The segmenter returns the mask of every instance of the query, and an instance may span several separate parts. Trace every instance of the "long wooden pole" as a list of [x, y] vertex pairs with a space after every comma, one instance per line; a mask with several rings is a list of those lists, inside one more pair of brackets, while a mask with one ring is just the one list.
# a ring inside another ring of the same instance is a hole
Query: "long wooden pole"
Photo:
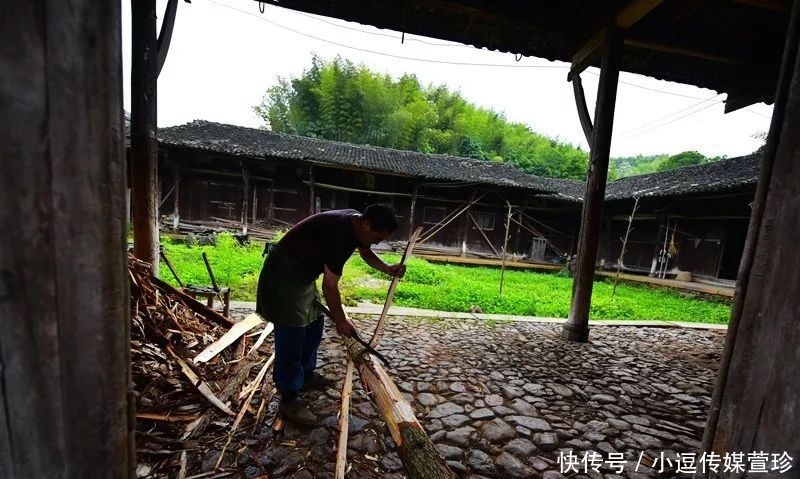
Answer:
[[343, 387], [341, 395], [341, 402], [340, 415], [338, 423], [339, 435], [337, 445], [337, 452], [334, 479], [344, 479], [346, 471], [346, 463], [349, 421], [349, 410], [354, 368], [354, 363], [350, 360], [348, 360], [346, 373]]
[[[388, 316], [388, 312], [391, 306], [396, 288], [400, 281], [400, 277], [396, 275], [393, 278], [388, 290], [386, 299], [379, 319], [374, 332], [369, 342], [372, 347], [376, 347], [379, 336], [385, 327]], [[405, 250], [400, 262], [401, 265], [404, 265], [411, 254], [423, 227], [418, 227], [414, 232], [408, 242]]]
[[132, 34], [131, 53], [131, 165], [132, 214], [134, 245], [134, 256], [150, 264], [153, 275], [158, 275], [157, 174], [157, 146], [156, 139], [157, 117], [157, 99], [158, 55], [156, 25], [156, 0], [132, 0], [131, 5], [131, 30]]
[[621, 62], [622, 44], [622, 33], [616, 28], [610, 27], [605, 38], [592, 139], [590, 161], [583, 207], [578, 248], [577, 271], [574, 282], [571, 306], [568, 321], [563, 325], [562, 337], [568, 340], [582, 342], [588, 341], [589, 333], [588, 322], [597, 254], [600, 225], [607, 177], [618, 80]]
[[626, 230], [622, 243], [620, 255], [618, 261], [616, 274], [614, 279], [614, 283], [612, 291], [612, 297], [614, 296], [616, 291], [623, 264], [625, 254], [629, 235], [632, 229], [632, 226], [635, 214], [638, 208], [639, 197], [636, 196], [631, 214], [628, 219]]

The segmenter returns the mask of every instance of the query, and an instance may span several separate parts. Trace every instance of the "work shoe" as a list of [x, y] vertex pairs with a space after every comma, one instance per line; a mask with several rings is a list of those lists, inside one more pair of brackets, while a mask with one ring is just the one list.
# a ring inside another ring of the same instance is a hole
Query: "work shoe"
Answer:
[[279, 404], [279, 412], [284, 419], [293, 423], [306, 426], [316, 426], [318, 423], [318, 418], [303, 402], [298, 399], [294, 399], [289, 401], [281, 401]]
[[304, 379], [304, 383], [302, 389], [303, 391], [312, 390], [324, 390], [332, 386], [335, 382], [335, 381], [327, 377], [316, 372], [313, 372], [312, 374]]

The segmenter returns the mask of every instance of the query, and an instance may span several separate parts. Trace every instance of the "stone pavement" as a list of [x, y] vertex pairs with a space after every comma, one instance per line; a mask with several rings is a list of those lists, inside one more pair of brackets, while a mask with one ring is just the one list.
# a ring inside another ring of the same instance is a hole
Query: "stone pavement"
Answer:
[[[607, 458], [609, 453], [623, 453], [628, 461], [621, 475], [606, 467], [571, 477], [604, 479], [656, 477], [657, 473], [644, 465], [634, 471], [641, 453], [650, 458], [695, 450], [699, 446], [724, 339], [724, 331], [675, 328], [607, 327], [592, 328], [590, 344], [566, 343], [559, 338], [560, 325], [547, 323], [405, 318], [392, 318], [384, 339], [378, 347], [392, 362], [390, 374], [415, 408], [418, 418], [459, 477], [560, 478], [558, 453], [595, 451]], [[266, 471], [270, 478], [290, 477], [299, 478], [331, 477], [335, 455], [337, 415], [345, 357], [335, 332], [327, 327], [320, 357], [321, 371], [339, 382], [329, 391], [305, 393], [312, 408], [323, 420], [323, 426], [309, 429], [287, 428], [282, 446], [270, 441], [267, 426], [252, 442], [252, 453], [241, 456], [240, 465], [244, 477], [257, 477]], [[351, 412], [348, 460], [351, 478], [403, 478], [402, 467], [388, 433], [377, 412], [356, 379]], [[356, 318], [362, 331], [372, 331], [374, 319]]]

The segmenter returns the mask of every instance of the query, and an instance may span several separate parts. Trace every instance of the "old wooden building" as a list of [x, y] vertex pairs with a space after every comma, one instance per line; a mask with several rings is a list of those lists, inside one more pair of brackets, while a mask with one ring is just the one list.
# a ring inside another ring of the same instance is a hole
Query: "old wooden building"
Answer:
[[159, 130], [162, 226], [174, 229], [202, 225], [262, 233], [287, 228], [313, 212], [339, 208], [363, 209], [371, 203], [384, 202], [393, 204], [403, 225], [391, 239], [404, 239], [414, 226], [423, 226], [424, 247], [431, 253], [500, 256], [505, 243], [509, 255], [551, 262], [573, 250], [580, 209], [578, 182], [529, 175], [507, 164], [359, 145], [274, 133], [257, 129], [200, 121]]
[[[500, 257], [505, 243], [510, 257], [536, 262], [561, 262], [574, 252], [583, 191], [582, 181], [546, 178], [527, 174], [507, 164], [352, 144], [274, 133], [262, 130], [196, 120], [184, 125], [164, 128], [159, 131], [162, 227], [170, 231], [213, 227], [265, 235], [291, 226], [312, 212], [340, 208], [362, 209], [373, 202], [388, 202], [395, 207], [403, 225], [392, 239], [404, 239], [415, 226], [424, 227], [422, 251], [447, 255]], [[599, 266], [614, 269], [619, 259], [622, 241], [635, 198], [639, 198], [622, 268], [626, 272], [673, 277], [680, 271], [689, 271], [698, 279], [734, 279], [742, 250], [758, 171], [758, 154], [666, 172], [630, 177], [610, 182], [604, 210]]]
[[708, 279], [735, 280], [743, 250], [758, 176], [761, 153], [668, 171], [624, 178], [609, 183], [605, 200], [599, 259], [600, 266], [616, 267], [631, 214], [636, 205], [636, 210], [627, 240], [623, 265], [625, 271], [672, 278], [679, 271], [690, 272], [695, 279]]

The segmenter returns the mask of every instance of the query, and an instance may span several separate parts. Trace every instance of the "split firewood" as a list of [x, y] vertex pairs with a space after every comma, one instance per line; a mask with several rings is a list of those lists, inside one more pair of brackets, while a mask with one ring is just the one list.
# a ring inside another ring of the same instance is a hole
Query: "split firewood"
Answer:
[[248, 352], [248, 355], [252, 354], [254, 351], [258, 350], [263, 343], [266, 337], [273, 332], [274, 328], [274, 323], [268, 322], [265, 327], [252, 347]]
[[212, 359], [218, 354], [237, 340], [243, 335], [255, 327], [263, 322], [263, 321], [257, 314], [253, 313], [244, 318], [243, 320], [234, 324], [223, 336], [213, 343], [208, 346], [199, 354], [193, 360], [195, 364], [206, 362]]
[[230, 416], [234, 416], [236, 414], [213, 393], [208, 385], [202, 381], [190, 367], [186, 361], [181, 358], [174, 352], [170, 346], [167, 346], [167, 350], [179, 364], [183, 373], [198, 390], [204, 396], [215, 406]]
[[335, 470], [335, 479], [344, 479], [346, 471], [346, 462], [349, 421], [349, 413], [350, 399], [352, 391], [352, 383], [354, 367], [354, 363], [350, 360], [348, 360], [346, 373], [343, 387], [341, 395], [341, 404], [340, 415], [338, 423], [339, 434]]

